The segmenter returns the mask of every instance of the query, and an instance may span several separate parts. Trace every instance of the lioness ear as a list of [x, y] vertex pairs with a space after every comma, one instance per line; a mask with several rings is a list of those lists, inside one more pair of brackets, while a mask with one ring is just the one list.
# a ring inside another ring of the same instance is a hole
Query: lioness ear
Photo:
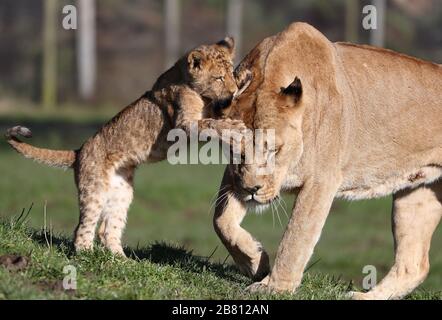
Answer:
[[200, 52], [195, 50], [195, 51], [190, 52], [188, 56], [188, 62], [190, 69], [195, 70], [199, 70], [202, 68], [203, 60], [203, 54]]
[[235, 42], [233, 37], [228, 36], [228, 37], [225, 38], [216, 43], [219, 46], [226, 48], [231, 55], [235, 54], [234, 53], [235, 46]]
[[299, 78], [297, 77], [295, 77], [294, 81], [287, 87], [286, 88], [282, 87], [281, 89], [281, 93], [285, 95], [289, 95], [294, 97], [295, 103], [299, 101], [301, 99], [302, 93], [303, 91], [301, 82]]
[[240, 95], [248, 88], [251, 83], [253, 78], [253, 74], [250, 70], [243, 68], [237, 68], [234, 73], [236, 84], [237, 82], [238, 91], [235, 93], [234, 98], [238, 97]]

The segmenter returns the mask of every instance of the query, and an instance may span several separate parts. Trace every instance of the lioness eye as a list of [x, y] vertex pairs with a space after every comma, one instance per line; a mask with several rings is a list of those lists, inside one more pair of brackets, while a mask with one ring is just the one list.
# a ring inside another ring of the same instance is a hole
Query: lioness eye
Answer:
[[220, 81], [224, 81], [224, 76], [220, 76], [215, 78], [217, 79], [215, 80]]

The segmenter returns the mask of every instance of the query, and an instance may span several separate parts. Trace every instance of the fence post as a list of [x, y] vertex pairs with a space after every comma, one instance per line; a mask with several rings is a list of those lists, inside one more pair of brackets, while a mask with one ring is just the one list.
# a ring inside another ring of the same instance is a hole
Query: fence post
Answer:
[[242, 42], [242, 24], [244, 0], [229, 0], [227, 8], [227, 17], [226, 21], [227, 27], [227, 33], [229, 36], [233, 36], [235, 41], [236, 55], [235, 61], [239, 61], [239, 58], [241, 58]]
[[178, 58], [179, 54], [180, 44], [179, 32], [180, 26], [180, 0], [166, 0], [165, 3], [164, 12], [165, 46], [165, 65], [166, 69], [171, 67], [175, 63]]
[[44, 11], [43, 40], [43, 52], [42, 81], [42, 90], [41, 94], [42, 102], [42, 106], [44, 110], [51, 110], [55, 107], [57, 99], [57, 33], [56, 29], [57, 17], [57, 0], [43, 0]]
[[386, 5], [386, 1], [384, 0], [373, 0], [372, 4], [376, 7], [377, 17], [377, 27], [376, 29], [372, 29], [370, 33], [370, 44], [376, 46], [380, 47], [384, 47], [385, 43], [385, 27]]
[[80, 98], [83, 100], [90, 100], [95, 95], [96, 73], [96, 25], [95, 21], [96, 17], [95, 10], [96, 12], [95, 0], [78, 0], [79, 4], [79, 29], [77, 33], [78, 38], [77, 53], [78, 79], [78, 86]]

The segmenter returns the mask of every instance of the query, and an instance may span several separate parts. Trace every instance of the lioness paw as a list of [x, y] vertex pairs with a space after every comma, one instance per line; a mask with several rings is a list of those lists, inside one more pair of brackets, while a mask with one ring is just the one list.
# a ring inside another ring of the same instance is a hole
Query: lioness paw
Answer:
[[349, 291], [348, 297], [353, 300], [378, 300], [380, 299], [374, 296], [369, 292], [366, 293], [362, 292], [351, 291], [350, 293]]
[[255, 282], [247, 287], [246, 290], [247, 291], [250, 293], [255, 294], [271, 293], [271, 291], [267, 284], [260, 282]]
[[246, 289], [249, 293], [270, 293], [274, 291], [269, 287], [269, 276], [266, 276], [262, 281], [253, 283], [254, 284], [249, 285]]

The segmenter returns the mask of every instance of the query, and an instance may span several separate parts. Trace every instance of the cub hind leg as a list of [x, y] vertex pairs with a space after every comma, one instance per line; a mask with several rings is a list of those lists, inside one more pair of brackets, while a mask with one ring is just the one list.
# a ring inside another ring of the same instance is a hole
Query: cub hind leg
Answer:
[[74, 245], [76, 251], [89, 250], [93, 248], [93, 243], [95, 235], [95, 230], [99, 219], [107, 199], [107, 192], [108, 184], [105, 175], [96, 174], [99, 170], [88, 172], [87, 168], [80, 171], [77, 175], [78, 196], [80, 212], [80, 217], [78, 225], [75, 230], [74, 235]]
[[121, 242], [122, 235], [126, 224], [127, 212], [132, 201], [133, 197], [133, 178], [134, 168], [121, 168], [111, 174], [109, 180], [109, 185], [107, 201], [102, 212], [102, 222], [99, 231], [99, 236], [102, 243], [107, 248], [113, 253], [125, 256]]
[[400, 299], [411, 292], [424, 281], [429, 271], [429, 253], [432, 236], [442, 216], [442, 181], [429, 186], [423, 186], [413, 190], [404, 190], [399, 192], [394, 196], [393, 211], [393, 231], [395, 246], [395, 263], [389, 272], [381, 282], [370, 291], [366, 293], [353, 293], [353, 299]]

